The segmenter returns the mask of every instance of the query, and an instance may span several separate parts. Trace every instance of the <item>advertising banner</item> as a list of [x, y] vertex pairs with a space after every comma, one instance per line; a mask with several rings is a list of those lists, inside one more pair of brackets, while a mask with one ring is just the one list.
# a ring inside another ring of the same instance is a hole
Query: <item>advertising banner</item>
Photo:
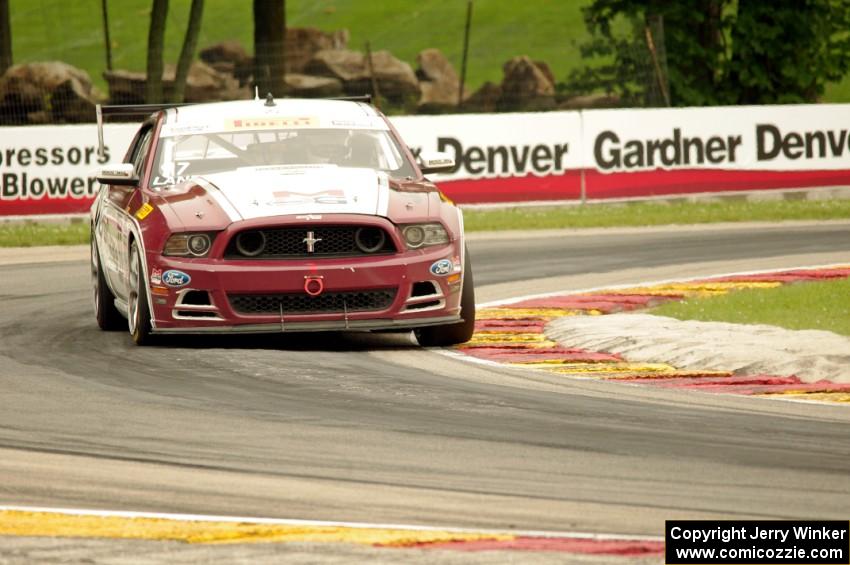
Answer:
[[[633, 198], [673, 194], [850, 185], [850, 105], [779, 105], [769, 106], [662, 109], [628, 109], [523, 113], [393, 117], [393, 124], [416, 156], [423, 151], [445, 151], [456, 160], [452, 172], [433, 176], [444, 192], [458, 203], [500, 203], [573, 200], [585, 193], [587, 199]], [[99, 186], [90, 175], [102, 162], [120, 162], [137, 127], [136, 123], [105, 126], [106, 158], [98, 159], [96, 127], [91, 124], [71, 126], [0, 127], [0, 217], [86, 213]]]
[[587, 198], [637, 197], [670, 194], [824, 186], [850, 185], [850, 105], [827, 105], [823, 104], [662, 109], [630, 109], [582, 111], [582, 166], [586, 168]]
[[415, 155], [422, 151], [445, 151], [453, 157], [456, 165], [453, 172], [434, 176], [441, 190], [458, 203], [485, 203], [576, 199], [580, 197], [581, 141], [581, 118], [579, 112], [552, 112], [542, 113], [482, 114], [400, 117], [391, 120]]
[[10, 127], [0, 128], [0, 216], [78, 214], [87, 212], [100, 186], [91, 175], [100, 166], [108, 162], [121, 162], [132, 138], [139, 126], [135, 124], [110, 125], [104, 130], [105, 154], [103, 158], [97, 156], [97, 129], [92, 125]]

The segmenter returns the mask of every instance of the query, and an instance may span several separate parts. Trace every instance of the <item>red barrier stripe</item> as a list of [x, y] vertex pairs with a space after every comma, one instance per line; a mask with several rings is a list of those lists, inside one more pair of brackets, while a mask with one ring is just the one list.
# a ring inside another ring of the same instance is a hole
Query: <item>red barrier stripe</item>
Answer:
[[414, 546], [424, 549], [446, 549], [468, 551], [516, 550], [525, 551], [546, 551], [596, 555], [639, 556], [661, 555], [664, 551], [664, 543], [660, 541], [622, 540], [601, 540], [574, 538], [521, 537], [510, 540], [483, 540], [448, 542], [418, 544]]

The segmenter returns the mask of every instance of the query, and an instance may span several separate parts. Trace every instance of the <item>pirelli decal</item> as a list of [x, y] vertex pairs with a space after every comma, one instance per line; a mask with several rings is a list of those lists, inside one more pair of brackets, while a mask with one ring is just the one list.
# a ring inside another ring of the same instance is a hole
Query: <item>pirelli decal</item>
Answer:
[[225, 121], [225, 127], [226, 131], [258, 130], [267, 129], [300, 128], [307, 128], [319, 126], [317, 117], [279, 117], [267, 116], [265, 117], [230, 119]]

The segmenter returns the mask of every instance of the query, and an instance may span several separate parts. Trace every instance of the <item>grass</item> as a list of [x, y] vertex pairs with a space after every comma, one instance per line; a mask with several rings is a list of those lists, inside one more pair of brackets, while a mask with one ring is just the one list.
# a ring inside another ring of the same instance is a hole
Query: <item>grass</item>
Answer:
[[26, 247], [48, 245], [74, 245], [88, 243], [89, 237], [89, 222], [55, 223], [28, 223], [13, 223], [0, 224], [0, 247]]
[[850, 278], [833, 281], [791, 284], [773, 289], [743, 290], [715, 297], [668, 303], [654, 309], [650, 313], [684, 320], [717, 321], [745, 324], [766, 324], [792, 329], [819, 329], [850, 336]]
[[[461, 0], [396, 0], [389, 2], [354, 0], [287, 0], [287, 26], [314, 27], [329, 31], [345, 28], [350, 31], [349, 48], [362, 51], [367, 39], [374, 50], [386, 49], [414, 66], [417, 52], [430, 47], [439, 47], [459, 71], [467, 3]], [[524, 54], [549, 63], [557, 79], [564, 79], [570, 70], [580, 63], [578, 44], [588, 38], [580, 10], [590, 0], [536, 0], [532, 2], [516, 2], [512, 0], [479, 0], [474, 4], [467, 83], [473, 89], [487, 80], [501, 82], [502, 64], [513, 56]], [[60, 59], [86, 70], [100, 89], [106, 90], [101, 74], [105, 67], [100, 0], [10, 0], [14, 62]], [[144, 70], [151, 0], [110, 0], [108, 4], [115, 69]], [[225, 39], [237, 39], [252, 53], [253, 23], [251, 1], [207, 0], [198, 44], [200, 48]], [[165, 62], [176, 63], [187, 22], [190, 0], [171, 0], [167, 20], [165, 47]]]
[[[526, 55], [549, 64], [557, 80], [564, 80], [574, 68], [583, 65], [578, 46], [589, 37], [580, 11], [591, 0], [536, 0], [529, 2], [510, 0], [477, 0], [474, 5], [468, 64], [467, 85], [474, 90], [485, 81], [501, 82], [503, 62], [517, 55]], [[287, 26], [316, 27], [328, 31], [345, 28], [350, 31], [349, 48], [362, 51], [367, 39], [375, 50], [385, 49], [414, 66], [417, 52], [430, 47], [440, 48], [459, 71], [467, 3], [462, 0], [397, 0], [384, 2], [361, 0], [287, 0]], [[105, 56], [99, 0], [10, 0], [14, 62], [62, 60], [87, 71], [98, 88], [105, 92]], [[108, 0], [114, 68], [144, 71], [150, 0]], [[200, 48], [227, 39], [238, 39], [251, 53], [253, 28], [251, 1], [207, 0], [198, 44]], [[171, 0], [167, 20], [165, 44], [165, 62], [176, 63], [187, 22], [190, 0]], [[841, 82], [828, 85], [824, 102], [850, 102], [850, 76]]]
[[750, 202], [733, 200], [727, 202], [705, 203], [662, 203], [598, 204], [552, 208], [518, 208], [491, 210], [468, 210], [464, 212], [465, 228], [470, 231], [488, 230], [576, 228], [627, 226], [648, 226], [678, 224], [696, 224], [724, 222], [843, 219], [850, 218], [850, 200], [809, 201], [804, 200]]
[[[818, 220], [850, 218], [850, 200], [810, 201], [757, 202], [735, 201], [715, 203], [659, 203], [599, 204], [543, 208], [517, 208], [493, 210], [468, 210], [464, 212], [465, 227], [467, 231], [609, 227], [626, 226], [647, 226], [747, 221]], [[68, 224], [46, 223], [0, 224], [0, 247], [20, 247], [43, 245], [67, 245], [87, 243], [89, 230], [87, 221]]]

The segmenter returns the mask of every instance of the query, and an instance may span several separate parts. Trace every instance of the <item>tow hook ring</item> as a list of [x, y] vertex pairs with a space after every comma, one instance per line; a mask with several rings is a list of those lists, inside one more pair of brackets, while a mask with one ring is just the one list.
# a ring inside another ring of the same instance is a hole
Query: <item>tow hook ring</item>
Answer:
[[319, 295], [324, 291], [324, 286], [323, 277], [319, 276], [305, 276], [304, 291], [309, 295], [314, 297]]

